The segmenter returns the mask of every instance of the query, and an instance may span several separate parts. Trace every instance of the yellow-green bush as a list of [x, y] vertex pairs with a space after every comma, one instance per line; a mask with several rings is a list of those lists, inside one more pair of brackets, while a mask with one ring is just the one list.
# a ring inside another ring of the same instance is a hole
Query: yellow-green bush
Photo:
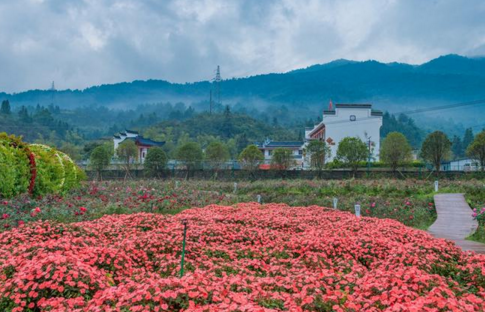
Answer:
[[4, 133], [0, 133], [0, 197], [7, 198], [30, 191], [34, 195], [42, 195], [50, 193], [63, 193], [79, 185], [80, 181], [85, 178], [84, 172], [73, 162], [69, 156], [55, 149], [45, 145], [35, 144], [30, 145], [21, 141], [19, 137], [9, 136]]

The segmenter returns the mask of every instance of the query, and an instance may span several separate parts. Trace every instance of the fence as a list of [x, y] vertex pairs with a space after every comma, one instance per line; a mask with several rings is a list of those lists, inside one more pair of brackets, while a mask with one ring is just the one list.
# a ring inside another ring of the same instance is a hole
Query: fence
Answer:
[[[281, 179], [332, 179], [337, 180], [355, 178], [367, 178], [371, 179], [386, 178], [392, 178], [403, 179], [407, 178], [424, 179], [434, 179], [438, 178], [451, 179], [485, 179], [485, 172], [479, 172], [447, 171], [438, 173], [425, 170], [411, 170], [394, 172], [387, 170], [373, 170], [369, 172], [365, 170], [359, 170], [355, 173], [349, 170], [324, 170], [320, 171], [302, 170], [263, 170], [251, 171], [235, 169], [229, 170], [187, 170], [173, 169], [161, 171], [157, 178], [162, 179], [188, 179], [229, 181], [250, 180]], [[118, 180], [128, 178], [125, 170], [106, 170], [101, 172], [101, 179], [106, 180]], [[153, 178], [142, 170], [138, 169], [130, 171], [129, 179], [138, 179]], [[86, 171], [89, 180], [94, 180], [99, 179], [98, 174], [93, 171]]]

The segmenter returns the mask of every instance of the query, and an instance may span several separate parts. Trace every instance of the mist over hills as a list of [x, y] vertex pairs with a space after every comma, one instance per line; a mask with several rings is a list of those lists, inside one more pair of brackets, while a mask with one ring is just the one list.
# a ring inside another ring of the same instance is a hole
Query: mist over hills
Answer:
[[[271, 109], [284, 107], [295, 116], [303, 118], [320, 114], [321, 110], [327, 106], [330, 98], [334, 102], [366, 102], [373, 103], [375, 108], [392, 112], [401, 112], [416, 108], [420, 108], [485, 99], [485, 58], [471, 58], [455, 55], [447, 55], [432, 60], [421, 65], [412, 65], [400, 63], [381, 63], [373, 60], [360, 62], [345, 60], [339, 60], [279, 74], [267, 74], [241, 78], [224, 79], [221, 83], [221, 104], [234, 106], [241, 110], [271, 111]], [[128, 82], [90, 87], [83, 90], [31, 90], [14, 94], [0, 93], [0, 100], [8, 99], [15, 110], [22, 106], [48, 105], [53, 103], [63, 109], [71, 109], [88, 106], [102, 106], [119, 109], [132, 109], [141, 104], [182, 102], [199, 110], [208, 110], [209, 96], [212, 85], [209, 81], [179, 84], [158, 80]], [[411, 116], [416, 119], [427, 118], [452, 118], [454, 122], [472, 125], [480, 122], [485, 113], [485, 104], [458, 109], [439, 111], [424, 116]]]

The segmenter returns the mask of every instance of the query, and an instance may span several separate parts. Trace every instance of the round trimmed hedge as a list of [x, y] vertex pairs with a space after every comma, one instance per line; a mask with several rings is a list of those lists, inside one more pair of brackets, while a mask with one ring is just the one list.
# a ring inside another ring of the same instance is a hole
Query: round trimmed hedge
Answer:
[[69, 156], [49, 146], [38, 144], [29, 144], [22, 142], [20, 138], [13, 136], [9, 136], [4, 133], [0, 133], [0, 198], [7, 198], [24, 193], [29, 193], [36, 196], [51, 193], [62, 193], [78, 186], [81, 180], [85, 177], [84, 173], [72, 160]]

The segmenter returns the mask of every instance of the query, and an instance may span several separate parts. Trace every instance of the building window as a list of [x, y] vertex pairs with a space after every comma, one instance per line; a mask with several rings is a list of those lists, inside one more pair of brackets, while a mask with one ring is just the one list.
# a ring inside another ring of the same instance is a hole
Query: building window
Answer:
[[350, 121], [356, 121], [356, 116], [354, 115], [350, 115]]

